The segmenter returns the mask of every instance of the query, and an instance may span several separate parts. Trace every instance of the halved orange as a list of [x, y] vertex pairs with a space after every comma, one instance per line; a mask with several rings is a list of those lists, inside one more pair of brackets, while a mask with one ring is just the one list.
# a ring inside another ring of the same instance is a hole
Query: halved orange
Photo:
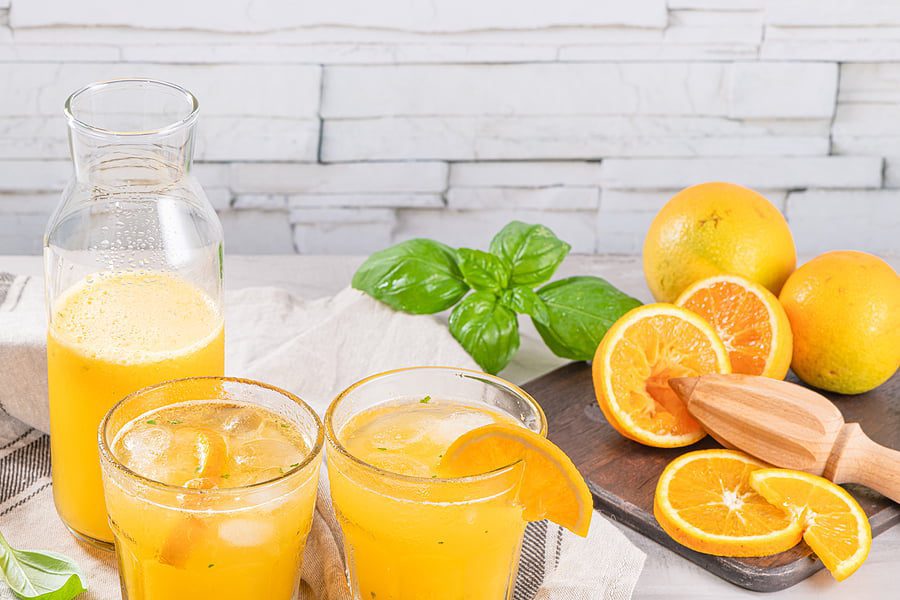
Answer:
[[671, 304], [658, 303], [638, 307], [625, 314], [607, 332], [596, 351], [592, 368], [594, 387], [599, 405], [610, 425], [626, 437], [647, 445], [659, 447], [677, 447], [689, 445], [703, 438], [706, 434], [699, 423], [690, 415], [681, 400], [668, 385], [668, 379], [676, 377], [692, 377], [706, 374], [731, 372], [727, 350], [712, 327], [697, 314]]
[[446, 451], [439, 467], [440, 475], [450, 477], [461, 477], [490, 471], [520, 461], [524, 461], [524, 473], [518, 501], [524, 506], [523, 517], [529, 521], [548, 519], [581, 536], [587, 536], [593, 511], [593, 499], [582, 477], [569, 457], [557, 446], [539, 434], [518, 426], [503, 424], [491, 424], [471, 430], [454, 441]]
[[740, 452], [728, 450], [705, 450], [687, 453], [673, 460], [660, 476], [654, 499], [654, 514], [661, 527], [676, 541], [698, 552], [723, 556], [765, 556], [785, 551], [800, 542], [802, 529], [795, 519], [754, 491], [749, 482], [751, 475], [767, 466]]
[[733, 373], [759, 375], [780, 379], [786, 377], [792, 358], [792, 333], [787, 314], [776, 296], [762, 285], [736, 275], [721, 275], [700, 280], [687, 288], [676, 301], [676, 305], [686, 308], [698, 314], [708, 321], [716, 331], [728, 351]]
[[836, 580], [843, 581], [860, 567], [867, 557], [871, 547], [871, 530], [866, 514], [853, 497], [841, 487], [824, 478], [803, 472], [785, 469], [762, 469], [752, 472], [749, 481], [750, 486], [769, 502], [779, 507], [796, 520], [804, 530], [803, 538], [832, 574]]

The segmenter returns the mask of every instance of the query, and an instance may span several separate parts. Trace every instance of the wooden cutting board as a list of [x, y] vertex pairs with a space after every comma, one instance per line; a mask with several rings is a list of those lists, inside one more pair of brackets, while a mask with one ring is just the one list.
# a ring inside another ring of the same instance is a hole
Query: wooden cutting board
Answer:
[[[697, 553], [675, 542], [659, 527], [652, 513], [653, 496], [659, 475], [670, 461], [681, 454], [694, 450], [721, 447], [709, 437], [687, 448], [663, 449], [647, 447], [622, 437], [608, 425], [595, 400], [590, 367], [587, 363], [571, 363], [523, 386], [544, 407], [549, 423], [549, 437], [570, 456], [585, 478], [594, 496], [596, 508], [613, 519], [625, 524], [718, 576], [741, 587], [760, 592], [778, 591], [794, 585], [824, 567], [804, 542], [782, 554], [761, 558], [726, 558]], [[859, 422], [867, 434], [876, 442], [892, 448], [900, 448], [900, 374], [896, 374], [892, 379], [875, 390], [858, 396], [827, 394], [841, 410], [847, 422]], [[900, 506], [867, 488], [847, 486], [869, 516], [873, 536], [900, 522]], [[792, 373], [788, 379], [797, 382]]]

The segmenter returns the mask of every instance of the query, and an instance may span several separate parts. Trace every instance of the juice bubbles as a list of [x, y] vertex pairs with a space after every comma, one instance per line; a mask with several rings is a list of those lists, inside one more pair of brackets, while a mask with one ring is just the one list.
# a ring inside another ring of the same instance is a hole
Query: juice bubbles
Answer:
[[[426, 368], [394, 372], [366, 380], [337, 397], [325, 418], [329, 439], [329, 476], [335, 512], [342, 528], [351, 587], [355, 598], [390, 600], [430, 599], [435, 600], [496, 600], [511, 597], [525, 524], [517, 497], [522, 474], [522, 463], [510, 465], [492, 472], [459, 479], [441, 479], [436, 470], [445, 450], [463, 433], [490, 423], [517, 424], [544, 433], [544, 419], [539, 407], [525, 393], [497, 378], [454, 369]], [[415, 391], [421, 393], [377, 399], [381, 393]]]
[[48, 375], [51, 430], [52, 475], [55, 504], [62, 519], [73, 532], [91, 541], [112, 542], [104, 503], [97, 447], [97, 428], [105, 413], [124, 396], [146, 386], [170, 379], [201, 375], [221, 375], [224, 368], [224, 339], [222, 315], [207, 295], [183, 279], [161, 272], [137, 272], [90, 276], [62, 294], [53, 307], [48, 335]]
[[124, 597], [130, 600], [156, 600], [174, 598], [214, 598], [218, 600], [243, 600], [264, 596], [269, 600], [291, 600], [298, 590], [304, 546], [313, 516], [322, 443], [321, 425], [310, 409], [285, 392], [252, 382], [222, 378], [202, 378], [168, 383], [136, 393], [114, 408], [102, 426], [101, 456], [107, 505], [114, 536]]

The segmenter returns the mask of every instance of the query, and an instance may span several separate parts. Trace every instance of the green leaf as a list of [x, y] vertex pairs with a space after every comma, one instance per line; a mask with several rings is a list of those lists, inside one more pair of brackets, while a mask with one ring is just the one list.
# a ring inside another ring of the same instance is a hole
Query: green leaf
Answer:
[[85, 591], [84, 577], [75, 562], [59, 553], [29, 551], [13, 549], [0, 533], [0, 574], [17, 597], [24, 600], [70, 600]]
[[517, 313], [531, 316], [536, 322], [546, 325], [549, 323], [549, 312], [545, 303], [534, 290], [526, 286], [519, 286], [505, 291], [501, 297], [501, 302], [506, 306]]
[[496, 296], [488, 292], [476, 291], [465, 298], [455, 307], [450, 316], [449, 327], [451, 333], [463, 347], [475, 360], [484, 371], [494, 374], [502, 370], [510, 361], [518, 349], [520, 343], [516, 313], [501, 304]]
[[512, 267], [510, 286], [527, 285], [533, 286], [548, 281], [570, 250], [570, 245], [556, 237], [550, 229], [540, 224], [531, 225], [517, 221], [513, 221], [503, 228], [493, 239], [490, 245], [490, 252], [506, 260]]
[[547, 346], [558, 356], [575, 360], [591, 360], [599, 344], [609, 327], [624, 314], [642, 303], [625, 294], [600, 277], [580, 276], [563, 279], [544, 286], [537, 292], [549, 311], [549, 324], [543, 324], [533, 319], [536, 328]]
[[510, 265], [502, 258], [490, 253], [475, 249], [459, 248], [457, 252], [459, 267], [467, 284], [476, 290], [481, 291], [499, 292], [507, 287], [511, 272]]
[[432, 314], [448, 309], [461, 299], [469, 289], [458, 266], [456, 254], [452, 248], [435, 241], [424, 239], [412, 239], [372, 254], [355, 273], [352, 282], [353, 287], [364, 292], [397, 310], [417, 314]]

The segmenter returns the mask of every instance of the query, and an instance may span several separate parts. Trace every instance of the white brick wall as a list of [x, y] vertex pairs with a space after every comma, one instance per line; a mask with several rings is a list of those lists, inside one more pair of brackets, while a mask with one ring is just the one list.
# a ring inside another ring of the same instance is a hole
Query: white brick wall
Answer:
[[897, 0], [643, 0], [636, 2], [509, 0], [381, 0], [375, 10], [369, 0], [299, 3], [292, 0], [111, 3], [101, 0], [0, 0], [0, 253], [40, 252], [40, 233], [70, 170], [62, 103], [68, 93], [90, 81], [128, 75], [144, 75], [176, 81], [196, 92], [202, 107], [195, 171], [224, 222], [230, 252], [365, 253], [410, 236], [433, 236], [454, 244], [481, 245], [510, 218], [545, 222], [581, 252], [637, 253], [653, 213], [681, 187], [706, 180], [729, 180], [756, 187], [785, 212], [803, 253], [844, 246], [885, 253], [900, 253], [900, 17]]

